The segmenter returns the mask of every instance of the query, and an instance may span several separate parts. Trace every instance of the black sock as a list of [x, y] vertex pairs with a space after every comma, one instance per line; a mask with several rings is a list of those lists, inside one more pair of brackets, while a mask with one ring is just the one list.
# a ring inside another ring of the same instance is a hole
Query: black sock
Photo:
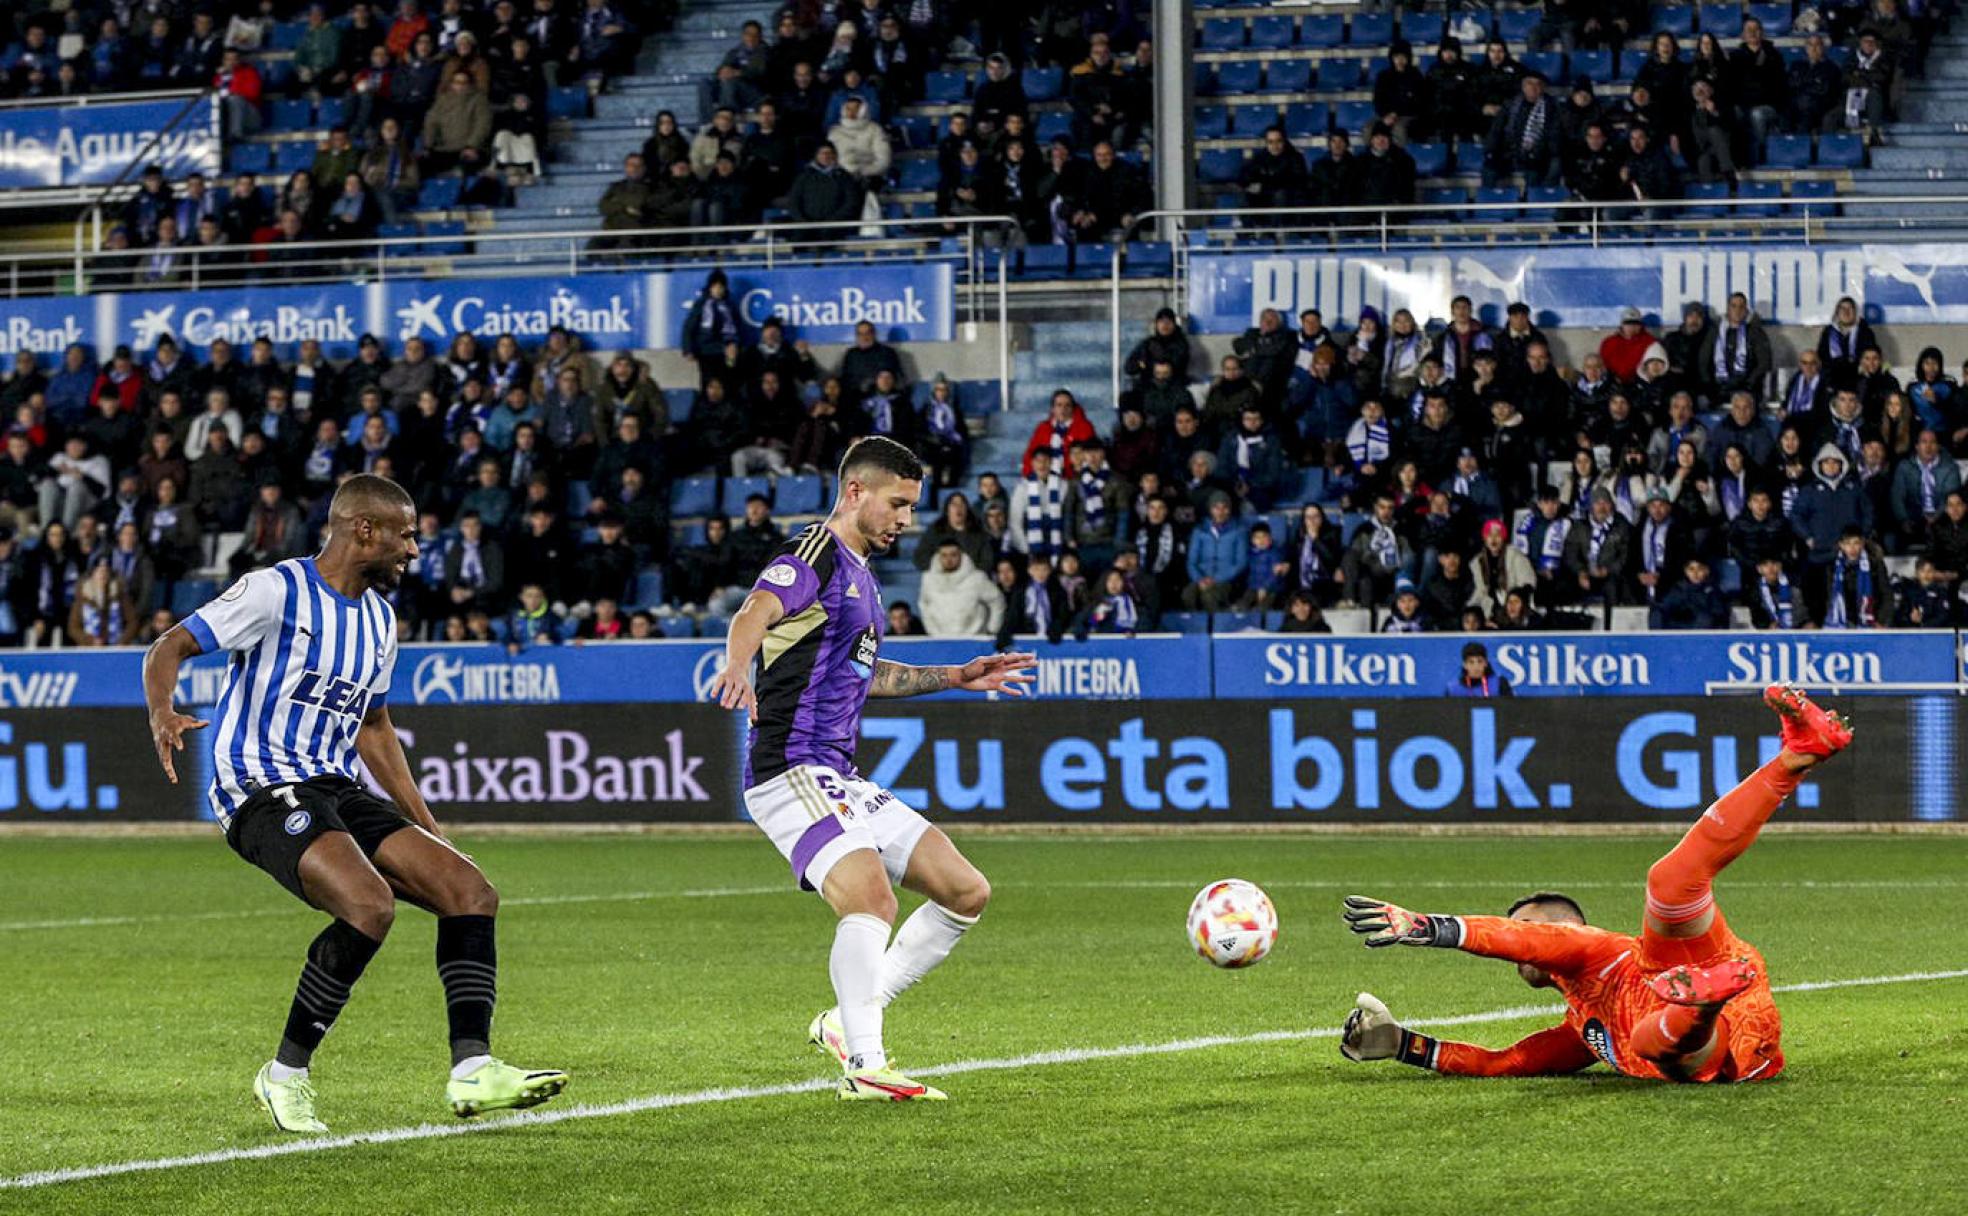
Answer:
[[323, 930], [310, 945], [276, 1058], [277, 1062], [290, 1068], [306, 1068], [315, 1050], [349, 998], [353, 986], [382, 944], [338, 918]]
[[468, 915], [439, 918], [436, 951], [437, 971], [445, 988], [453, 1064], [476, 1055], [489, 1054], [489, 1036], [496, 994], [496, 950], [493, 916]]

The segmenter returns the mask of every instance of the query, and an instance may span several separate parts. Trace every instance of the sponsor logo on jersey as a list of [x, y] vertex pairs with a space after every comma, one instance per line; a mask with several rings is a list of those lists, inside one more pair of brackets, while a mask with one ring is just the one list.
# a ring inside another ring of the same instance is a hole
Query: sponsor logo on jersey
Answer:
[[879, 639], [875, 626], [871, 623], [859, 636], [850, 666], [863, 680], [871, 679], [879, 647]]
[[1597, 1018], [1587, 1020], [1581, 1031], [1582, 1037], [1593, 1054], [1617, 1072], [1624, 1072], [1611, 1039], [1611, 1035], [1607, 1027]]

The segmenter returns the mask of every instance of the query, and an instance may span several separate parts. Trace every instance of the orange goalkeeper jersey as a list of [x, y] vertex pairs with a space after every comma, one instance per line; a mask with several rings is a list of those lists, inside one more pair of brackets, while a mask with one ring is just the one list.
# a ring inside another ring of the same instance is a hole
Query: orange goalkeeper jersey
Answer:
[[1726, 1044], [1723, 1060], [1700, 1079], [1718, 1081], [1763, 1080], [1781, 1072], [1780, 1021], [1761, 954], [1731, 932], [1718, 911], [1713, 928], [1697, 938], [1676, 939], [1645, 932], [1636, 937], [1581, 925], [1533, 923], [1498, 917], [1462, 917], [1464, 952], [1538, 966], [1551, 976], [1569, 1005], [1565, 1021], [1501, 1051], [1448, 1042], [1439, 1043], [1432, 1065], [1439, 1072], [1469, 1075], [1535, 1075], [1576, 1071], [1598, 1061], [1628, 1076], [1672, 1079], [1628, 1048], [1633, 1028], [1668, 1005], [1645, 985], [1648, 977], [1676, 965], [1696, 965], [1738, 956], [1752, 958], [1758, 978], [1750, 989], [1729, 1002], [1717, 1024]]

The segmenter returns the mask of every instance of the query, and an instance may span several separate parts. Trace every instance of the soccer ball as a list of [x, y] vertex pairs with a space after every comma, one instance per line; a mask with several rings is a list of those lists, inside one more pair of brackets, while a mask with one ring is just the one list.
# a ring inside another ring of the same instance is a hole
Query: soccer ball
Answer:
[[1195, 898], [1188, 913], [1188, 939], [1202, 957], [1219, 968], [1244, 968], [1264, 960], [1275, 942], [1279, 929], [1277, 914], [1268, 896], [1257, 885], [1241, 879], [1225, 879], [1208, 884]]

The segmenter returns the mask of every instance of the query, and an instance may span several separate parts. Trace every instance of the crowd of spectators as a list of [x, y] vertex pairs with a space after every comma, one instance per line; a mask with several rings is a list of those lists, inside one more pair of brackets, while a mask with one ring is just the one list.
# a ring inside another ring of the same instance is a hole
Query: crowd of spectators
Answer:
[[[695, 132], [684, 130], [670, 110], [657, 114], [654, 130], [598, 203], [603, 226], [608, 230], [755, 225], [768, 214], [804, 226], [812, 239], [843, 239], [882, 217], [882, 201], [906, 138], [897, 120], [904, 107], [923, 101], [928, 74], [983, 60], [974, 91], [936, 131], [936, 216], [1009, 214], [1019, 221], [1014, 243], [1097, 239], [1127, 227], [1150, 206], [1150, 189], [1132, 149], [1147, 134], [1153, 53], [1145, 38], [1146, 6], [1120, 0], [1090, 5], [970, 5], [931, 0], [849, 0], [838, 5], [794, 4], [778, 12], [770, 39], [760, 23], [750, 21], [703, 88], [706, 122]], [[1022, 78], [1028, 65], [1060, 68], [1071, 113], [1070, 130], [1041, 145]], [[697, 235], [699, 243], [733, 239], [727, 233]], [[600, 247], [622, 249], [622, 239], [606, 237]]]
[[1459, 297], [1446, 326], [1428, 333], [1407, 310], [1336, 333], [1312, 310], [1293, 328], [1274, 310], [1238, 339], [1206, 388], [1191, 392], [1191, 342], [1166, 309], [1128, 357], [1118, 417], [1098, 423], [1063, 391], [1030, 439], [1023, 469], [979, 477], [978, 499], [954, 495], [916, 550], [929, 632], [1129, 632], [1151, 628], [1170, 611], [1284, 610], [1282, 629], [1324, 631], [1326, 608], [1367, 608], [1382, 631], [1584, 628], [1616, 607], [1644, 608], [1653, 628], [1727, 628], [1738, 606], [1761, 628], [1950, 627], [1968, 620], [1961, 579], [1968, 566], [1968, 504], [1956, 460], [1968, 460], [1968, 400], [1937, 349], [1923, 350], [1905, 384], [1885, 367], [1877, 335], [1849, 298], [1789, 369], [1776, 368], [1770, 337], [1741, 294], [1715, 315], [1692, 303], [1671, 333], [1654, 334], [1636, 310], [1573, 367], [1560, 367], [1526, 307], [1512, 304], [1504, 327], [1486, 326]]
[[[917, 393], [906, 362], [866, 324], [833, 368], [773, 322], [743, 334], [723, 328], [730, 315], [722, 275], [713, 273], [684, 331], [700, 374], [688, 418], [672, 417], [671, 399], [632, 353], [591, 353], [558, 328], [538, 347], [461, 335], [444, 350], [413, 337], [397, 346], [365, 335], [355, 357], [337, 366], [311, 341], [285, 362], [264, 339], [241, 352], [222, 340], [192, 351], [167, 336], [141, 355], [120, 347], [101, 361], [79, 344], [51, 364], [23, 351], [0, 380], [0, 407], [9, 421], [0, 475], [0, 646], [115, 643], [144, 639], [169, 626], [173, 587], [314, 552], [335, 486], [358, 471], [390, 476], [411, 491], [419, 511], [419, 556], [396, 598], [405, 638], [455, 639], [650, 636], [672, 615], [728, 616], [784, 532], [759, 495], [733, 520], [715, 514], [673, 546], [670, 502], [678, 478], [751, 472], [814, 476], [831, 471], [858, 434], [890, 434], [929, 454], [944, 485], [963, 477], [969, 436], [951, 384], [938, 380]], [[640, 575], [663, 574], [661, 603]], [[217, 544], [225, 533], [240, 537], [228, 559]]]
[[[1786, 56], [1750, 16], [1733, 48], [1706, 31], [1688, 49], [1669, 31], [1653, 34], [1643, 64], [1615, 85], [1578, 78], [1563, 87], [1519, 59], [1503, 38], [1488, 38], [1478, 56], [1454, 33], [1443, 38], [1425, 69], [1409, 42], [1396, 39], [1372, 83], [1372, 120], [1356, 153], [1348, 132], [1334, 132], [1316, 160], [1294, 145], [1281, 125], [1265, 130], [1238, 182], [1249, 206], [1394, 206], [1414, 202], [1414, 162], [1402, 149], [1409, 141], [1474, 142], [1483, 148], [1483, 186], [1517, 177], [1528, 187], [1561, 187], [1578, 201], [1633, 202], [1681, 198], [1687, 181], [1735, 184], [1741, 171], [1759, 163], [1770, 134], [1860, 131], [1871, 144], [1881, 142], [1880, 125], [1896, 114], [1908, 81], [1924, 76], [1928, 47], [1954, 6], [1922, 3], [1911, 14], [1903, 0], [1855, 0], [1801, 11], [1793, 30], [1803, 36], [1802, 50]], [[1647, 34], [1646, 6], [1637, 0], [1548, 0], [1524, 47], [1529, 52], [1620, 49]]]

